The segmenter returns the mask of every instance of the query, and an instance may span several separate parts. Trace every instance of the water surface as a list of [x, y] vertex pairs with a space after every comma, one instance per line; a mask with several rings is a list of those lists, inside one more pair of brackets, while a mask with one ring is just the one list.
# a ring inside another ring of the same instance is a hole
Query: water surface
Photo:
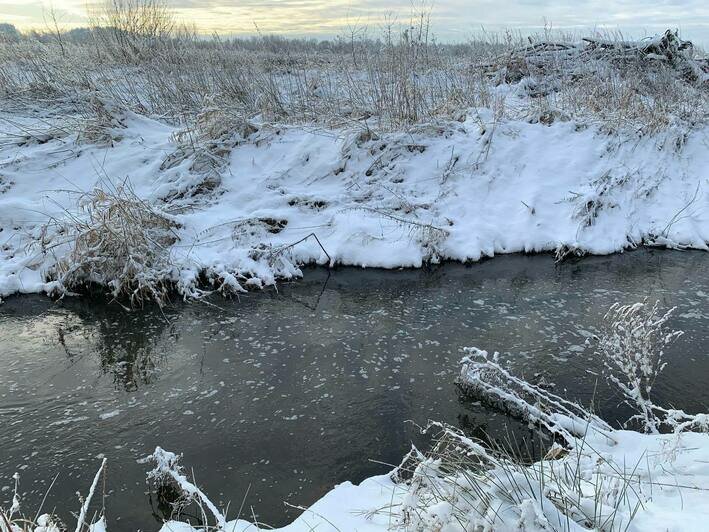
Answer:
[[245, 508], [270, 525], [283, 525], [297, 514], [282, 503], [309, 505], [342, 480], [358, 481], [389, 468], [378, 462], [397, 463], [412, 442], [425, 444], [414, 424], [432, 419], [463, 426], [469, 433], [505, 436], [507, 419], [457, 395], [454, 382], [464, 345], [499, 351], [517, 373], [533, 378], [538, 374], [557, 384], [557, 391], [587, 403], [595, 399], [598, 412], [614, 424], [631, 413], [604, 383], [602, 365], [587, 339], [599, 329], [602, 315], [612, 303], [659, 299], [664, 307], [679, 307], [670, 325], [687, 332], [667, 353], [668, 367], [655, 388], [657, 400], [693, 411], [708, 410], [709, 255], [698, 252], [639, 251], [556, 265], [549, 256], [505, 256], [471, 266], [448, 264], [424, 270], [309, 269], [303, 280], [231, 300], [213, 298], [209, 304], [176, 302], [161, 311], [155, 307], [132, 313], [98, 299], [66, 299], [58, 303], [39, 296], [11, 298], [0, 306], [0, 447], [0, 501], [10, 500], [12, 473], [19, 471], [26, 510], [37, 508], [54, 475], [60, 474], [44, 508], [78, 508], [75, 491], [86, 492], [103, 455], [109, 459], [106, 502], [111, 530], [157, 530], [157, 513], [144, 478], [149, 466], [137, 462], [158, 446], [184, 453], [184, 462], [215, 502], [231, 503], [230, 518], [246, 498]]

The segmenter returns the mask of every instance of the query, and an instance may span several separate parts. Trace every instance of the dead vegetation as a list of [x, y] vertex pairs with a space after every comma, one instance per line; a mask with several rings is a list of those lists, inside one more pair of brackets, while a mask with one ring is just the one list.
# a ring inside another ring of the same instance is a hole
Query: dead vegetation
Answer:
[[185, 164], [191, 174], [199, 177], [196, 183], [187, 190], [181, 190], [164, 199], [168, 201], [178, 199], [197, 197], [215, 193], [221, 184], [221, 173], [229, 164], [228, 158], [234, 148], [243, 143], [259, 129], [244, 117], [219, 107], [209, 107], [198, 113], [193, 124], [182, 129], [172, 136], [177, 148], [163, 160], [160, 170], [166, 170]]
[[178, 225], [173, 218], [139, 198], [127, 182], [117, 186], [108, 186], [103, 189], [97, 187], [77, 198], [77, 212], [66, 211], [64, 218], [52, 220], [42, 228], [41, 244], [43, 253], [53, 254], [56, 258], [54, 267], [48, 274], [49, 278], [58, 282], [61, 290], [74, 291], [92, 284], [106, 285], [115, 298], [126, 296], [132, 305], [139, 305], [147, 299], [161, 303], [168, 295], [171, 282], [175, 277], [169, 249], [178, 239], [175, 231]]
[[630, 126], [644, 133], [653, 133], [681, 123], [705, 122], [707, 118], [706, 100], [709, 89], [709, 62], [697, 57], [691, 42], [681, 40], [676, 32], [668, 30], [663, 35], [642, 41], [635, 41], [598, 37], [584, 38], [580, 43], [560, 42], [540, 42], [510, 51], [502, 69], [498, 60], [488, 66], [488, 75], [497, 83], [515, 84], [539, 113], [539, 121], [548, 124], [558, 119], [567, 120], [574, 118], [598, 123], [611, 130], [624, 129]]
[[188, 123], [185, 133], [190, 143], [199, 144], [208, 156], [201, 164], [212, 164], [211, 156], [222, 157], [221, 148], [235, 132], [248, 137], [254, 116], [265, 122], [318, 125], [337, 128], [354, 126], [362, 130], [399, 130], [439, 120], [460, 120], [469, 108], [500, 108], [500, 117], [522, 118], [547, 125], [560, 119], [599, 124], [609, 130], [622, 129], [650, 133], [676, 126], [691, 127], [708, 121], [709, 64], [693, 46], [671, 30], [653, 39], [630, 41], [617, 34], [571, 35], [548, 32], [532, 36], [487, 34], [466, 44], [442, 45], [432, 36], [429, 12], [414, 12], [408, 24], [388, 24], [371, 39], [361, 31], [334, 41], [320, 43], [267, 37], [249, 40], [203, 39], [179, 26], [167, 3], [157, 0], [109, 1], [106, 8], [97, 13], [81, 39], [62, 38], [60, 47], [52, 36], [34, 35], [0, 43], [0, 93], [31, 106], [39, 97], [48, 102], [94, 94], [132, 111]]
[[[42, 513], [46, 500], [58, 477], [54, 478], [49, 487], [40, 506], [34, 512], [29, 514], [24, 511], [19, 489], [20, 481], [20, 475], [16, 473], [13, 477], [14, 487], [11, 506], [7, 509], [0, 507], [0, 532], [64, 532], [69, 530], [68, 526], [58, 517], [53, 513]], [[105, 509], [103, 505], [106, 495], [106, 467], [107, 461], [104, 457], [86, 496], [76, 493], [81, 507], [76, 517], [75, 532], [100, 532], [106, 530], [105, 521]], [[101, 509], [89, 511], [93, 500], [95, 506], [95, 497], [100, 480], [104, 482], [102, 488], [103, 493]]]

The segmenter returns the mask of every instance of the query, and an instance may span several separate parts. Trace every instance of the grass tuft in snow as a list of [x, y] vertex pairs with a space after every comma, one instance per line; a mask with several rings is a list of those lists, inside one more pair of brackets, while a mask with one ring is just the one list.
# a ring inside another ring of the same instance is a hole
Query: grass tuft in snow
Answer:
[[160, 303], [168, 297], [170, 280], [174, 278], [169, 249], [178, 239], [175, 232], [178, 225], [170, 216], [139, 198], [127, 182], [117, 186], [108, 185], [103, 189], [98, 187], [78, 197], [76, 212], [65, 211], [64, 218], [52, 220], [43, 227], [41, 243], [43, 252], [53, 254], [55, 258], [54, 267], [47, 275], [58, 282], [61, 290], [72, 291], [92, 284], [107, 285], [114, 297], [126, 296], [132, 305], [141, 305], [146, 299]]
[[493, 530], [566, 531], [589, 530], [626, 530], [642, 503], [633, 497], [626, 497], [626, 493], [633, 490], [634, 475], [621, 470], [617, 476], [596, 474], [600, 463], [614, 470], [618, 467], [594, 450], [584, 437], [574, 440], [574, 445], [567, 449], [555, 444], [539, 461], [530, 464], [497, 446], [467, 436], [457, 428], [432, 422], [424, 431], [435, 431], [435, 442], [428, 454], [417, 453], [417, 462], [411, 465], [411, 472], [400, 507], [393, 511], [397, 523], [391, 529], [416, 530]]

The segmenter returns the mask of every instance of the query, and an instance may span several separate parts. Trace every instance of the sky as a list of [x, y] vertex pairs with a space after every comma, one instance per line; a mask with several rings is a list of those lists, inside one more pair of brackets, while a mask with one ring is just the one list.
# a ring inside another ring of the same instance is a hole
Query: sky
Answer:
[[[555, 29], [580, 31], [600, 27], [620, 30], [630, 36], [650, 35], [668, 28], [680, 28], [683, 37], [691, 39], [709, 49], [709, 0], [598, 0], [576, 1], [548, 0], [427, 0], [432, 8], [432, 27], [437, 38], [442, 41], [464, 41], [484, 28], [492, 32], [508, 28], [532, 32], [537, 31], [547, 23]], [[217, 32], [230, 35], [251, 35], [257, 32], [286, 34], [292, 36], [330, 37], [349, 32], [351, 28], [366, 28], [373, 33], [390, 17], [404, 23], [412, 10], [412, 0], [170, 0], [169, 4], [183, 20], [195, 25], [204, 33]], [[21, 29], [42, 27], [49, 8], [53, 6], [61, 23], [67, 27], [87, 25], [86, 5], [97, 0], [0, 0], [0, 22], [12, 23]]]

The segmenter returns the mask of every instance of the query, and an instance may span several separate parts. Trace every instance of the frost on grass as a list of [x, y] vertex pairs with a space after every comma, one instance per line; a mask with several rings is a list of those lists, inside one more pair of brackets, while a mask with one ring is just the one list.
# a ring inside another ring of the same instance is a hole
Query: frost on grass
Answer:
[[173, 218], [139, 198], [126, 182], [119, 186], [105, 189], [97, 188], [79, 196], [77, 203], [78, 211], [66, 211], [63, 217], [52, 220], [42, 228], [41, 251], [54, 257], [54, 267], [46, 274], [58, 283], [59, 289], [70, 291], [92, 284], [108, 286], [114, 297], [127, 296], [133, 305], [146, 299], [162, 302], [167, 295], [170, 280], [175, 278], [173, 265], [170, 260], [170, 246], [178, 240], [175, 231], [178, 225]]
[[606, 327], [599, 340], [599, 348], [602, 353], [608, 379], [620, 390], [629, 405], [639, 412], [628, 423], [638, 422], [645, 432], [656, 434], [664, 427], [679, 433], [688, 430], [709, 431], [709, 417], [703, 414], [691, 415], [676, 409], [667, 409], [655, 404], [651, 399], [651, 393], [654, 382], [667, 364], [663, 359], [665, 348], [675, 341], [684, 332], [667, 330], [666, 325], [675, 309], [673, 308], [664, 313], [659, 310], [659, 300], [652, 305], [646, 301], [629, 305], [614, 304], [605, 316]]
[[660, 422], [655, 413], [651, 399], [651, 390], [656, 379], [665, 366], [663, 359], [665, 347], [681, 335], [682, 331], [666, 332], [663, 327], [669, 319], [674, 309], [670, 310], [663, 315], [659, 314], [659, 301], [649, 307], [646, 302], [629, 305], [614, 304], [606, 315], [607, 327], [600, 339], [599, 347], [603, 353], [604, 364], [608, 372], [608, 377], [616, 387], [620, 389], [630, 405], [640, 412], [634, 419], [639, 421], [646, 432], [657, 434]]
[[[85, 497], [78, 493], [80, 508], [76, 518], [76, 525], [71, 527], [62, 522], [54, 513], [41, 513], [45, 502], [56, 482], [56, 477], [52, 482], [39, 508], [32, 513], [24, 512], [19, 494], [20, 476], [16, 473], [13, 478], [15, 484], [12, 503], [7, 511], [0, 504], [0, 532], [65, 532], [71, 530], [75, 532], [106, 532], [105, 509], [102, 504], [100, 512], [89, 513], [90, 506], [97, 496], [97, 489], [99, 489], [99, 483], [103, 478], [105, 487], [105, 481], [106, 459], [103, 459], [101, 464]], [[105, 491], [102, 496], [105, 498]]]

